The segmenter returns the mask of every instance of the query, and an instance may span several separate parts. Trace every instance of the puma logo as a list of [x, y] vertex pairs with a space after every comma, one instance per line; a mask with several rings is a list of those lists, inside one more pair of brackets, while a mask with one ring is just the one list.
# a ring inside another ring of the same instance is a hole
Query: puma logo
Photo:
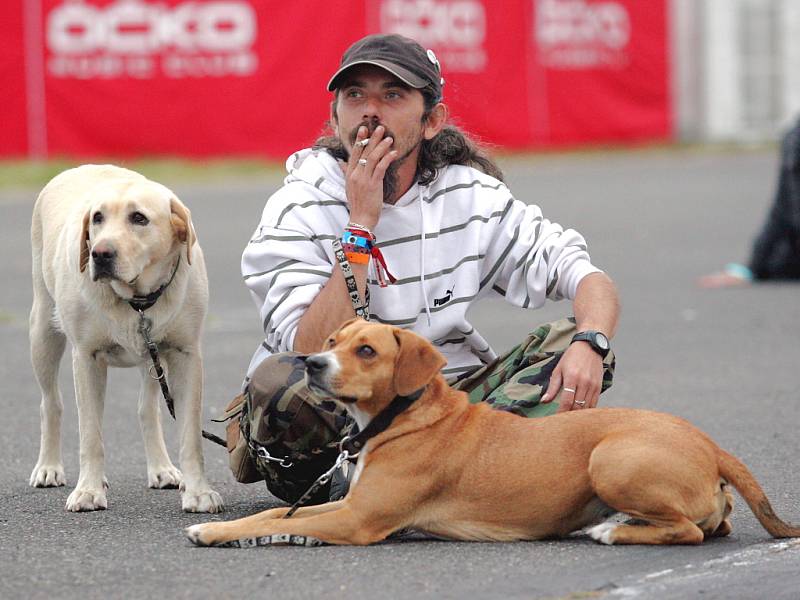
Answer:
[[454, 290], [454, 286], [452, 286], [443, 297], [434, 299], [434, 307], [442, 306], [451, 300], [453, 291]]

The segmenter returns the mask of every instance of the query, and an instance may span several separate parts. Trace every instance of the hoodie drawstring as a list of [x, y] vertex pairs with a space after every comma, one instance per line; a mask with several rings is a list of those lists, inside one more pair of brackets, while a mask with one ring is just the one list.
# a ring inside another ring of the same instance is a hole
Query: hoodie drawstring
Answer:
[[420, 219], [421, 245], [420, 243], [420, 273], [421, 291], [427, 317], [427, 323], [430, 328], [431, 325], [431, 313], [426, 286], [425, 277], [425, 223], [423, 205], [423, 199], [422, 186], [418, 186], [418, 199]]

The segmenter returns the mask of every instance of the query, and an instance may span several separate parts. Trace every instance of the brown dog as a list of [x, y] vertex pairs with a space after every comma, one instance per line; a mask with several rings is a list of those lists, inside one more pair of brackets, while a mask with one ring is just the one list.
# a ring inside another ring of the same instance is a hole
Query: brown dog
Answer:
[[[370, 544], [402, 528], [411, 528], [446, 538], [462, 540], [528, 540], [562, 536], [599, 522], [587, 533], [605, 544], [698, 544], [708, 537], [729, 535], [732, 497], [726, 487], [728, 482], [738, 490], [765, 529], [774, 537], [800, 537], [800, 528], [789, 526], [775, 515], [764, 492], [745, 466], [686, 421], [666, 414], [630, 409], [601, 409], [564, 413], [538, 419], [526, 419], [479, 404], [469, 404], [465, 393], [452, 390], [439, 373], [445, 359], [423, 338], [404, 330], [357, 320], [345, 324], [326, 344], [327, 350], [307, 359], [307, 381], [313, 392], [343, 404], [362, 428], [399, 396], [407, 396], [422, 387], [426, 391], [383, 431], [368, 441], [360, 454], [349, 493], [343, 500], [299, 509], [290, 519], [281, 519], [288, 509], [278, 508], [233, 521], [194, 525], [186, 531], [191, 541], [199, 545], [215, 545], [242, 538], [287, 534], [315, 537], [332, 544]], [[633, 516], [635, 525], [600, 522], [617, 511]]]

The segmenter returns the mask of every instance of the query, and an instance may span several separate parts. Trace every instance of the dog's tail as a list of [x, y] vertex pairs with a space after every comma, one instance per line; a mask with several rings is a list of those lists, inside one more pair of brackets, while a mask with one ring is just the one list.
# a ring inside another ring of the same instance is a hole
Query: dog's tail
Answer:
[[748, 468], [736, 457], [720, 449], [718, 457], [718, 466], [720, 474], [723, 478], [733, 485], [748, 505], [760, 523], [773, 537], [778, 538], [800, 537], [800, 527], [796, 527], [782, 521], [775, 513], [765, 493]]

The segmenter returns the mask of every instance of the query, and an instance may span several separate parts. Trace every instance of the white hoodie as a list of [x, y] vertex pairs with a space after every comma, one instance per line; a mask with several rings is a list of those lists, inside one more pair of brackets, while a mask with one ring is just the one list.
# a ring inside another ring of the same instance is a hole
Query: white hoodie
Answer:
[[[451, 378], [495, 359], [496, 353], [467, 320], [467, 310], [474, 301], [487, 296], [500, 296], [518, 307], [539, 308], [547, 299], [574, 298], [579, 281], [586, 275], [600, 270], [591, 264], [583, 236], [543, 218], [540, 208], [515, 200], [503, 183], [475, 169], [455, 164], [439, 171], [435, 180], [424, 187], [415, 183], [394, 205], [384, 204], [378, 225], [373, 232], [396, 283], [379, 288], [372, 266], [369, 272], [371, 320], [410, 329], [432, 341], [449, 362], [441, 373]], [[338, 162], [326, 152], [306, 149], [292, 155], [287, 161], [286, 184], [268, 199], [260, 223], [242, 256], [242, 274], [260, 311], [266, 338], [256, 351], [248, 370], [248, 379], [257, 365], [269, 354], [292, 350], [298, 324], [306, 309], [327, 282], [337, 262], [330, 241], [341, 236], [349, 218], [343, 174]]]

